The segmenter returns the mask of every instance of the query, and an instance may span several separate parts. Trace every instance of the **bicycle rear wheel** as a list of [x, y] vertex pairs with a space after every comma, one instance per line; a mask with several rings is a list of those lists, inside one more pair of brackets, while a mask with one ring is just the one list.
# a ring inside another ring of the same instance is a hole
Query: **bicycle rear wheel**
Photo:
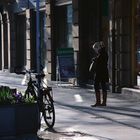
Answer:
[[51, 128], [54, 126], [55, 120], [55, 111], [52, 97], [50, 92], [52, 91], [48, 90], [44, 90], [43, 93], [43, 105], [42, 114], [45, 122], [48, 127]]

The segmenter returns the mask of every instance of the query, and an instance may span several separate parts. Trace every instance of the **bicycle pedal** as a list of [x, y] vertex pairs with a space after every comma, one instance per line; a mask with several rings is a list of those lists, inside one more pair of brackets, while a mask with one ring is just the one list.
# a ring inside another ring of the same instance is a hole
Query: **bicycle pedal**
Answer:
[[47, 119], [51, 119], [51, 117], [47, 117]]
[[52, 87], [47, 87], [47, 88], [49, 91], [52, 90]]

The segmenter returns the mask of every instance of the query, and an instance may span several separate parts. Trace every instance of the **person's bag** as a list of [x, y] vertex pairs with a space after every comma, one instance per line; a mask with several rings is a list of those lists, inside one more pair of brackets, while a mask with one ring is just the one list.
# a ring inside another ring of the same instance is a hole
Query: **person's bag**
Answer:
[[89, 71], [92, 71], [93, 65], [94, 67], [94, 62], [93, 62], [90, 64]]
[[91, 72], [95, 71], [96, 65], [96, 60], [97, 59], [93, 58], [91, 63], [89, 67], [89, 71]]

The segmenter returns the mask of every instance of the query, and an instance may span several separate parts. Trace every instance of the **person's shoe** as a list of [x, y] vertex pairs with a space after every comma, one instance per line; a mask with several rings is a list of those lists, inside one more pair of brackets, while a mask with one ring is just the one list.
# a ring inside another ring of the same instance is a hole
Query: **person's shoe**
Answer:
[[100, 103], [96, 103], [96, 104], [90, 106], [93, 107], [101, 106], [101, 104]]
[[106, 106], [106, 103], [103, 103], [99, 106]]

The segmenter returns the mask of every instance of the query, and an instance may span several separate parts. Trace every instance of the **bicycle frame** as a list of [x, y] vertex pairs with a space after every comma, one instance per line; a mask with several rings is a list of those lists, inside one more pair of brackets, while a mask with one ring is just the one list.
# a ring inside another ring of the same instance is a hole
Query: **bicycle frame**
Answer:
[[30, 98], [28, 97], [33, 96], [36, 101], [37, 101], [40, 113], [41, 112], [42, 112], [42, 116], [44, 117], [45, 122], [49, 128], [52, 128], [55, 122], [55, 112], [53, 102], [54, 102], [53, 99], [53, 95], [52, 88], [47, 86], [46, 84], [47, 87], [43, 87], [43, 83], [44, 85], [42, 78], [43, 80], [44, 75], [40, 74], [38, 74], [35, 76], [36, 80], [35, 81], [32, 79], [31, 72], [26, 71], [26, 75], [28, 72], [29, 76], [29, 79], [27, 87], [25, 94], [25, 98]]

